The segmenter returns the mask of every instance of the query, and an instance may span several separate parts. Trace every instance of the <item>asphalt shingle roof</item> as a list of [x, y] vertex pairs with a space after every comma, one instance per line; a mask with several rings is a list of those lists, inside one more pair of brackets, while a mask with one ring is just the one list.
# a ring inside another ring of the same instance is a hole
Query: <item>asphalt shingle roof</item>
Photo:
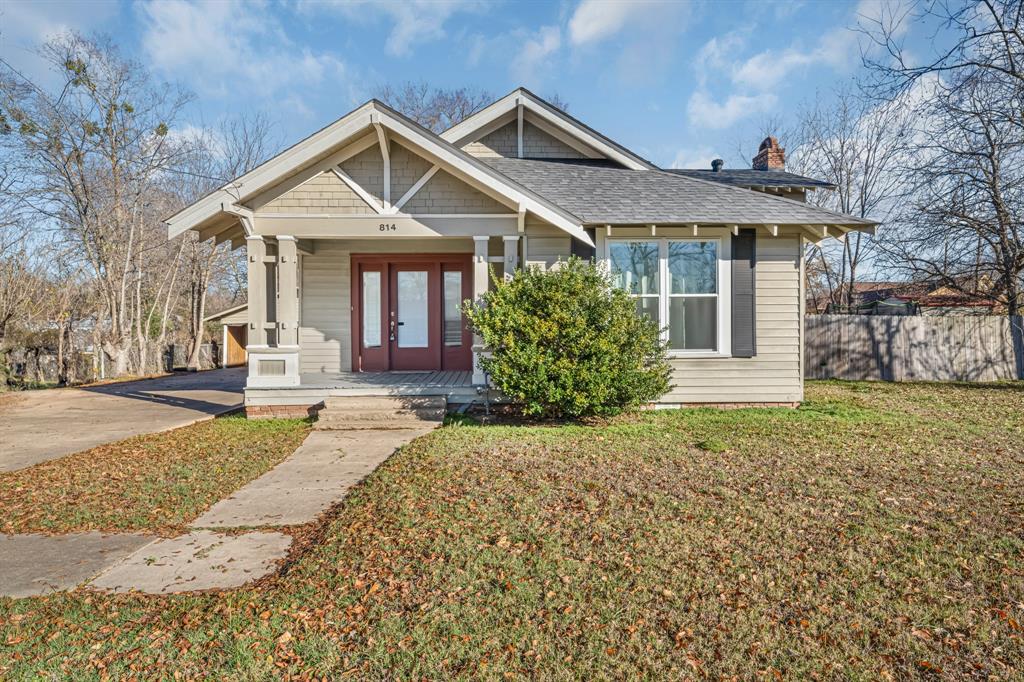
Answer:
[[582, 162], [570, 160], [544, 160], [501, 158], [479, 159], [512, 180], [576, 216], [583, 224], [656, 224], [660, 223], [761, 224], [829, 224], [856, 227], [870, 226], [876, 223], [819, 208], [793, 200], [659, 170], [632, 170], [614, 167], [605, 162]]
[[668, 172], [676, 174], [734, 186], [743, 187], [762, 186], [766, 187], [817, 188], [828, 188], [835, 187], [831, 183], [780, 170], [730, 169], [723, 168], [719, 171], [704, 169], [663, 169]]

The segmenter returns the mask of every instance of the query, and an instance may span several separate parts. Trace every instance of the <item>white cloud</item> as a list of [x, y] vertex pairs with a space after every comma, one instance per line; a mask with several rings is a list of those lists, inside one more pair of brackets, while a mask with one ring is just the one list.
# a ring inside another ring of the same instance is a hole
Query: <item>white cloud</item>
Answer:
[[602, 40], [619, 32], [625, 25], [629, 19], [631, 14], [637, 10], [642, 3], [637, 3], [630, 0], [583, 0], [576, 9], [569, 22], [570, 41], [575, 45], [582, 45]]
[[477, 11], [487, 6], [479, 0], [394, 0], [381, 2], [374, 0], [300, 0], [299, 7], [309, 14], [328, 7], [351, 21], [366, 21], [384, 16], [394, 23], [384, 49], [393, 56], [408, 56], [417, 44], [443, 39], [447, 35], [445, 25], [449, 18], [460, 12]]
[[511, 73], [518, 83], [534, 83], [542, 78], [542, 72], [549, 59], [561, 46], [561, 31], [558, 26], [545, 26], [540, 28], [536, 34], [523, 42], [518, 53], [512, 61], [510, 67]]
[[807, 50], [791, 47], [781, 51], [768, 50], [757, 54], [735, 67], [732, 74], [732, 80], [736, 84], [755, 89], [769, 89], [774, 87], [796, 69], [811, 66], [817, 67], [826, 66], [839, 70], [854, 66], [859, 58], [856, 36], [850, 29], [835, 29], [822, 36], [814, 48]]
[[316, 85], [327, 79], [339, 80], [345, 72], [345, 65], [331, 53], [317, 53], [292, 43], [265, 4], [228, 0], [221, 2], [191, 2], [184, 0], [166, 0], [138, 6], [143, 27], [141, 43], [154, 68], [184, 79], [197, 89], [224, 95], [236, 91], [268, 96], [294, 85]]
[[687, 113], [689, 121], [693, 124], [711, 129], [724, 129], [742, 119], [758, 113], [764, 113], [770, 111], [777, 103], [777, 96], [772, 93], [763, 93], [755, 95], [748, 95], [736, 94], [729, 95], [723, 103], [715, 102], [707, 92], [699, 90], [690, 97], [687, 106]]
[[668, 3], [657, 0], [582, 0], [573, 13], [568, 24], [570, 42], [575, 46], [592, 45], [622, 33], [628, 33], [633, 30], [648, 28], [671, 29], [674, 34], [685, 28], [684, 16], [689, 10], [689, 3]]
[[732, 57], [744, 44], [745, 40], [743, 36], [736, 32], [731, 32], [719, 37], [713, 37], [704, 44], [698, 52], [694, 62], [698, 83], [702, 88], [706, 83], [710, 73], [728, 70], [732, 64]]

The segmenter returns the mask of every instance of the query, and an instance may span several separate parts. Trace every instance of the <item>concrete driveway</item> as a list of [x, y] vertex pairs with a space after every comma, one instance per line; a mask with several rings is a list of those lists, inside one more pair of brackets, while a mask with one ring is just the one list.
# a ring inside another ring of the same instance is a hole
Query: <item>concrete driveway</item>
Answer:
[[246, 371], [245, 367], [175, 375], [169, 377], [81, 388], [39, 390], [0, 395], [0, 472], [12, 471], [135, 435], [171, 429], [239, 407], [242, 403]]

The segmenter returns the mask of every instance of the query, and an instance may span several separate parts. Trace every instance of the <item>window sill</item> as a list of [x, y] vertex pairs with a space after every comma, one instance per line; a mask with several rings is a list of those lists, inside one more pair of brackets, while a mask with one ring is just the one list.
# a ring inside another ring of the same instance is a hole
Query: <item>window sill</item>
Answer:
[[732, 357], [731, 353], [715, 351], [668, 351], [667, 355], [669, 359], [697, 359], [728, 358]]

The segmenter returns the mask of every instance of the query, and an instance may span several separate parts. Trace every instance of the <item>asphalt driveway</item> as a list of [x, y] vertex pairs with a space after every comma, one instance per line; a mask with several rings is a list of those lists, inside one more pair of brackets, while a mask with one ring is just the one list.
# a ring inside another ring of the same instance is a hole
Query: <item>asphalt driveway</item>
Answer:
[[21, 392], [0, 396], [0, 472], [16, 470], [130, 436], [175, 428], [239, 407], [242, 403], [246, 371], [245, 367], [209, 371], [84, 388], [53, 389]]

